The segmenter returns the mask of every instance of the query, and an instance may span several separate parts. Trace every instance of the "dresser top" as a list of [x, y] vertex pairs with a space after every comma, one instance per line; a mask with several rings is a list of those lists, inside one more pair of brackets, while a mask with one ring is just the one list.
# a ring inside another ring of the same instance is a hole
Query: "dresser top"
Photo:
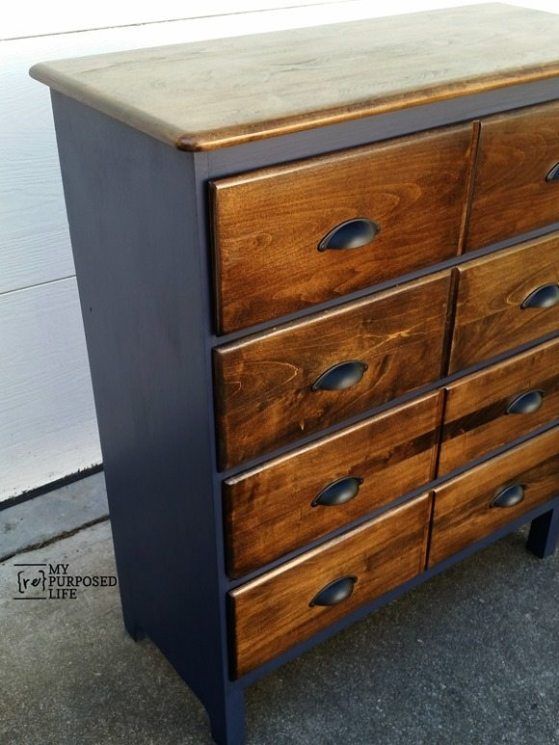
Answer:
[[182, 150], [209, 150], [428, 103], [559, 75], [559, 15], [498, 4], [486, 4], [300, 29], [113, 53], [37, 64], [29, 73], [58, 91]]

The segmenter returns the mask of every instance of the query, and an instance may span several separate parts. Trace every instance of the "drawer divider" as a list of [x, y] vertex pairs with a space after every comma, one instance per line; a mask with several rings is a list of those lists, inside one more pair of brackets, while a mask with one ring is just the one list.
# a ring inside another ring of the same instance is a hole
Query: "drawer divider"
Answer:
[[477, 170], [479, 158], [482, 124], [480, 120], [475, 120], [472, 124], [472, 140], [470, 148], [470, 158], [468, 176], [468, 182], [466, 192], [466, 197], [464, 207], [463, 220], [458, 245], [458, 255], [463, 255], [470, 225], [470, 218], [477, 175]]

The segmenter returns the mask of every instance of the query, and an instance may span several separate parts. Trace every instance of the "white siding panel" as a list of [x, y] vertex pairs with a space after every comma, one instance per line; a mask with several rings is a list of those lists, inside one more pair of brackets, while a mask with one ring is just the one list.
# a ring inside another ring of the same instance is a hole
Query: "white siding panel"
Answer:
[[0, 297], [0, 501], [28, 490], [101, 462], [96, 421], [75, 278], [72, 278], [7, 294]]
[[149, 2], [116, 2], [112, 0], [98, 0], [94, 3], [81, 3], [74, 0], [56, 0], [56, 4], [46, 3], [42, 0], [28, 0], [20, 4], [6, 3], [0, 13], [0, 38], [4, 39], [61, 33], [65, 33], [87, 29], [96, 29], [190, 18], [204, 17], [309, 5], [332, 2], [337, 0], [206, 0], [201, 4], [187, 3], [182, 0], [161, 0], [157, 3]]
[[0, 293], [71, 275], [74, 271], [69, 240], [48, 90], [42, 86], [36, 86], [28, 75], [30, 46], [48, 46], [47, 40], [36, 40], [33, 44], [29, 42], [6, 42], [0, 45]]

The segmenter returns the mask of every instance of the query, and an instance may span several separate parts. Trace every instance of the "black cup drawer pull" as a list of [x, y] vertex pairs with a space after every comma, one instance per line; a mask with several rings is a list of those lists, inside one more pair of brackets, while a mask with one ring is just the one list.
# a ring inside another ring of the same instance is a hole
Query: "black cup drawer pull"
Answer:
[[358, 360], [352, 360], [337, 364], [322, 373], [312, 385], [312, 391], [330, 391], [343, 390], [351, 387], [360, 381], [368, 367], [366, 363]]
[[559, 285], [552, 283], [540, 287], [531, 292], [524, 300], [521, 305], [521, 309], [534, 308], [550, 308], [556, 305], [559, 301]]
[[318, 251], [333, 250], [340, 250], [360, 248], [370, 243], [376, 236], [380, 230], [379, 226], [374, 222], [366, 218], [358, 218], [343, 222], [334, 228], [318, 243]]
[[559, 182], [559, 162], [553, 166], [547, 174], [546, 177], [546, 181], [549, 182]]
[[350, 476], [339, 479], [331, 483], [319, 492], [319, 494], [312, 500], [311, 507], [322, 506], [336, 506], [345, 504], [356, 497], [359, 491], [360, 486], [363, 482], [363, 478]]
[[344, 601], [352, 595], [357, 578], [353, 576], [348, 576], [336, 580], [330, 583], [317, 593], [310, 603], [310, 607], [317, 606], [334, 606]]
[[491, 507], [508, 508], [515, 506], [524, 500], [525, 492], [524, 486], [520, 484], [512, 484], [497, 491], [491, 503]]
[[522, 393], [512, 398], [509, 402], [506, 408], [506, 414], [529, 414], [538, 411], [542, 405], [544, 397], [544, 392], [541, 390], [530, 390]]

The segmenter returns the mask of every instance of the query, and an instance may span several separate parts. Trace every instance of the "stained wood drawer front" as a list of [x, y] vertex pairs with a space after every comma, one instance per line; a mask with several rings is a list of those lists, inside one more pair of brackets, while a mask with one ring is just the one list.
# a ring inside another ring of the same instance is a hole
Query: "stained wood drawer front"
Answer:
[[[227, 332], [280, 316], [452, 257], [458, 250], [468, 177], [471, 124], [391, 141], [215, 181], [212, 186], [212, 204], [218, 328]], [[333, 236], [328, 249], [319, 244], [336, 226], [359, 218], [374, 222], [374, 226], [355, 222]]]
[[439, 475], [444, 474], [505, 444], [559, 417], [559, 340], [553, 340], [523, 354], [457, 381], [448, 387], [439, 465]]
[[559, 103], [524, 108], [517, 112], [495, 116], [482, 121], [475, 181], [467, 242], [467, 249], [476, 249], [554, 222], [559, 220], [559, 172], [554, 180], [552, 170], [559, 162]]
[[467, 263], [459, 268], [459, 282], [450, 366], [450, 372], [454, 372], [548, 334], [559, 329], [559, 234], [553, 232], [551, 236], [524, 243], [516, 247]]
[[239, 576], [267, 563], [338, 527], [382, 506], [431, 480], [433, 476], [442, 392], [436, 392], [411, 403], [396, 408], [274, 461], [224, 483], [224, 506], [229, 574]]
[[345, 418], [392, 399], [440, 376], [450, 276], [447, 271], [342, 307], [246, 340], [221, 347], [215, 351], [215, 382], [220, 465], [227, 467], [295, 440], [305, 434], [322, 429]]
[[232, 592], [231, 596], [234, 628], [234, 643], [235, 677], [240, 676], [316, 633], [365, 603], [386, 593], [417, 575], [424, 567], [431, 498], [424, 495], [291, 561]]
[[[430, 566], [435, 564], [490, 534], [539, 504], [559, 494], [559, 426], [467, 472], [437, 489], [435, 495], [434, 521], [430, 552]], [[510, 502], [510, 506], [498, 506], [495, 502]]]

